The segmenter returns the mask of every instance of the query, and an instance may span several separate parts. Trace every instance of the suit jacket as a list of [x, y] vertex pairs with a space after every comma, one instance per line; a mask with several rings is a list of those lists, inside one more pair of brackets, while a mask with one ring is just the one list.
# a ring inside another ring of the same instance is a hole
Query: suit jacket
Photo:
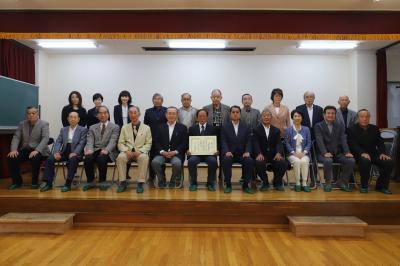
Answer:
[[387, 154], [383, 139], [382, 140], [381, 134], [377, 126], [369, 124], [367, 130], [360, 127], [359, 122], [350, 127], [347, 132], [348, 134], [348, 139], [350, 148], [356, 157], [360, 157], [362, 153], [367, 153], [372, 156], [377, 157], [381, 154]]
[[105, 130], [103, 138], [101, 138], [101, 123], [98, 123], [90, 127], [88, 132], [86, 145], [85, 150], [90, 150], [97, 151], [103, 149], [107, 150], [109, 152], [109, 156], [112, 161], [116, 161], [115, 160], [118, 154], [117, 145], [118, 140], [119, 136], [119, 126], [109, 121]]
[[239, 122], [238, 135], [236, 136], [234, 128], [232, 122], [225, 124], [221, 129], [221, 152], [224, 156], [227, 152], [231, 152], [235, 156], [240, 156], [246, 152], [252, 153], [251, 127], [247, 123]]
[[[289, 127], [285, 130], [285, 145], [286, 149], [289, 154], [294, 151], [296, 151], [296, 141], [294, 138], [297, 134], [293, 126]], [[308, 127], [304, 126], [302, 126], [300, 132], [299, 131], [300, 134], [303, 138], [302, 145], [302, 149], [304, 153], [305, 150], [309, 154], [311, 150], [312, 146], [312, 141], [310, 131]]]
[[[229, 122], [230, 120], [230, 107], [221, 103], [220, 105], [221, 107], [222, 125], [222, 126]], [[210, 105], [204, 106], [203, 109], [206, 109], [208, 113], [208, 120], [207, 122], [212, 125], [213, 123], [213, 106], [211, 103]]]
[[156, 154], [159, 155], [161, 151], [178, 151], [177, 157], [179, 157], [183, 163], [185, 158], [185, 154], [187, 150], [188, 142], [187, 128], [182, 123], [176, 122], [172, 135], [171, 140], [169, 140], [169, 128], [167, 123], [160, 125], [156, 132], [156, 136], [154, 143]]
[[[78, 125], [77, 126], [74, 133], [71, 145], [71, 153], [75, 153], [80, 157], [82, 157], [84, 148], [86, 144], [87, 134], [87, 128], [82, 127]], [[68, 126], [61, 128], [59, 135], [54, 145], [54, 149], [53, 154], [58, 152], [62, 154], [65, 150], [68, 143], [68, 140], [69, 126]]]
[[347, 142], [344, 126], [334, 120], [333, 124], [332, 133], [330, 133], [327, 125], [325, 121], [323, 121], [316, 124], [314, 129], [317, 146], [318, 152], [322, 155], [328, 152], [332, 153], [335, 156], [342, 153], [346, 153], [350, 152]]
[[145, 123], [140, 123], [136, 138], [134, 140], [132, 124], [130, 123], [123, 126], [121, 130], [121, 135], [120, 133], [118, 144], [118, 148], [120, 152], [133, 151], [131, 150], [139, 151], [143, 153], [148, 154], [150, 151], [152, 144], [152, 137], [150, 127], [144, 124]]
[[282, 104], [280, 104], [280, 109], [279, 113], [276, 113], [275, 108], [273, 104], [271, 104], [266, 107], [272, 113], [271, 124], [274, 126], [280, 129], [281, 133], [281, 138], [282, 136], [283, 138], [285, 129], [290, 126], [290, 113], [288, 107]]
[[260, 124], [261, 114], [260, 116], [260, 111], [256, 109], [252, 108], [250, 110], [250, 114], [251, 120], [250, 118], [250, 123], [247, 122], [245, 114], [246, 112], [245, 108], [241, 108], [241, 121], [244, 122], [248, 123], [251, 127], [253, 129], [254, 129]]
[[317, 105], [313, 105], [313, 114], [312, 121], [310, 121], [310, 118], [308, 112], [307, 106], [304, 104], [296, 107], [296, 110], [302, 113], [303, 117], [302, 122], [301, 124], [311, 129], [318, 123], [324, 120], [323, 113], [323, 108]]
[[49, 136], [49, 123], [43, 120], [38, 120], [35, 124], [32, 130], [31, 135], [29, 135], [29, 123], [26, 119], [20, 123], [16, 131], [13, 136], [11, 143], [11, 148], [10, 146], [11, 151], [15, 151], [25, 147], [29, 147], [39, 152], [44, 156], [48, 156], [50, 153], [48, 146]]
[[[113, 117], [114, 115], [114, 120], [115, 124], [117, 124], [121, 129], [123, 125], [123, 121], [122, 106], [120, 105], [115, 105], [114, 108]], [[128, 125], [131, 122], [128, 113], [127, 115], [127, 119]], [[129, 108], [133, 105], [128, 105], [128, 111], [129, 109]]]
[[144, 121], [143, 122], [151, 128], [151, 131], [153, 138], [156, 136], [156, 132], [154, 132], [158, 129], [159, 125], [166, 123], [167, 121], [165, 114], [167, 109], [166, 107], [162, 106], [160, 110], [156, 110], [154, 107], [150, 108], [145, 111]]
[[348, 124], [344, 125], [344, 121], [342, 112], [340, 108], [337, 108], [336, 119], [336, 121], [341, 123], [341, 124], [345, 126], [346, 129], [349, 128], [355, 124], [357, 120], [357, 114], [355, 111], [348, 109], [347, 118], [347, 123]]
[[283, 146], [281, 140], [280, 133], [279, 129], [271, 125], [270, 126], [269, 136], [267, 138], [264, 126], [261, 122], [253, 131], [253, 148], [255, 156], [262, 154], [267, 160], [272, 160], [274, 156], [278, 153], [283, 154]]

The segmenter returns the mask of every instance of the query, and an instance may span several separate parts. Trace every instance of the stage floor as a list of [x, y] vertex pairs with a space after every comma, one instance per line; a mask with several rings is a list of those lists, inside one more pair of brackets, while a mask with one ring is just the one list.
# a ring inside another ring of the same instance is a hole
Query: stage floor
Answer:
[[[36, 198], [43, 199], [47, 198], [64, 199], [95, 199], [118, 200], [171, 200], [194, 201], [237, 201], [242, 202], [279, 201], [300, 202], [309, 201], [313, 202], [338, 201], [400, 201], [400, 183], [392, 182], [390, 188], [393, 194], [389, 195], [374, 191], [374, 185], [371, 183], [369, 193], [365, 194], [359, 193], [358, 189], [353, 189], [353, 192], [343, 192], [339, 190], [334, 190], [329, 193], [323, 191], [321, 186], [309, 193], [301, 192], [296, 192], [289, 187], [285, 187], [285, 192], [276, 191], [271, 187], [269, 191], [265, 192], [256, 191], [256, 194], [246, 194], [241, 191], [241, 186], [237, 183], [233, 185], [233, 190], [231, 194], [223, 193], [223, 189], [217, 184], [215, 192], [209, 192], [205, 187], [205, 178], [198, 177], [200, 183], [196, 192], [188, 191], [189, 183], [187, 178], [188, 174], [186, 169], [186, 177], [183, 189], [151, 189], [146, 184], [144, 194], [137, 194], [135, 190], [136, 184], [133, 180], [126, 191], [122, 193], [116, 193], [117, 184], [113, 183], [107, 191], [102, 191], [97, 188], [87, 191], [83, 191], [82, 188], [86, 181], [84, 177], [82, 183], [74, 186], [71, 192], [62, 193], [59, 187], [55, 187], [51, 191], [45, 192], [29, 189], [30, 179], [28, 175], [24, 175], [25, 182], [22, 188], [14, 190], [7, 189], [11, 181], [10, 179], [0, 179], [0, 198]], [[63, 178], [59, 170], [56, 186], [61, 186], [63, 183]], [[238, 179], [239, 173], [238, 169], [234, 170], [234, 180]], [[293, 175], [289, 172], [289, 181], [292, 182]], [[131, 176], [135, 176], [135, 172], [131, 170]], [[111, 176], [108, 176], [108, 180], [111, 180]], [[111, 168], [108, 174], [111, 175]]]
[[[11, 179], [0, 179], [0, 215], [10, 212], [48, 212], [75, 213], [74, 223], [83, 224], [93, 224], [100, 225], [121, 224], [145, 226], [175, 226], [179, 227], [208, 226], [259, 227], [266, 228], [287, 227], [288, 223], [287, 216], [356, 216], [371, 225], [400, 225], [400, 183], [392, 183], [390, 187], [394, 194], [388, 195], [373, 191], [373, 184], [370, 193], [362, 194], [356, 189], [349, 193], [336, 190], [326, 194], [321, 187], [309, 193], [295, 192], [287, 186], [285, 192], [280, 192], [273, 190], [251, 194], [243, 193], [239, 184], [235, 185], [232, 194], [225, 194], [219, 185], [216, 192], [208, 192], [203, 185], [199, 185], [198, 191], [194, 192], [189, 191], [187, 178], [182, 189], [150, 189], [146, 186], [143, 194], [137, 194], [135, 190], [135, 184], [131, 184], [125, 193], [116, 193], [117, 185], [113, 184], [107, 191], [102, 191], [96, 188], [86, 192], [82, 190], [82, 186], [85, 182], [85, 177], [81, 185], [73, 187], [72, 192], [62, 193], [58, 186], [47, 192], [29, 189], [30, 179], [26, 178], [26, 186], [16, 190], [7, 190]], [[238, 180], [240, 175], [239, 170], [235, 169], [234, 180]], [[58, 185], [62, 185], [63, 179], [60, 175], [57, 179]], [[205, 182], [200, 177], [199, 181]]]

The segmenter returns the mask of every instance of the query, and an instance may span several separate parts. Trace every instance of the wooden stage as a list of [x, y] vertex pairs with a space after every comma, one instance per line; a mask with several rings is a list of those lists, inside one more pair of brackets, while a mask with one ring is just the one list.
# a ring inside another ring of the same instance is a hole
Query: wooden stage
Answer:
[[[355, 216], [365, 221], [370, 225], [400, 225], [400, 183], [391, 183], [392, 195], [386, 195], [372, 190], [367, 194], [360, 194], [357, 189], [350, 193], [335, 190], [327, 194], [320, 188], [309, 193], [301, 192], [295, 192], [287, 187], [285, 193], [272, 190], [265, 192], [257, 192], [252, 195], [242, 193], [239, 186], [235, 186], [232, 194], [224, 194], [221, 188], [217, 188], [217, 192], [209, 192], [200, 184], [197, 192], [189, 192], [187, 178], [183, 189], [149, 189], [146, 185], [144, 194], [137, 194], [134, 189], [134, 184], [130, 185], [125, 193], [117, 193], [115, 184], [105, 192], [98, 189], [94, 189], [87, 192], [82, 191], [82, 186], [74, 187], [71, 192], [63, 193], [57, 188], [47, 192], [41, 192], [25, 187], [12, 191], [6, 189], [11, 180], [7, 179], [0, 179], [0, 214], [11, 212], [59, 212], [76, 213], [74, 220], [75, 224], [90, 225], [120, 225], [190, 227], [201, 227], [205, 226], [279, 228], [288, 226], [287, 216]], [[62, 183], [62, 177], [58, 177], [58, 181]]]

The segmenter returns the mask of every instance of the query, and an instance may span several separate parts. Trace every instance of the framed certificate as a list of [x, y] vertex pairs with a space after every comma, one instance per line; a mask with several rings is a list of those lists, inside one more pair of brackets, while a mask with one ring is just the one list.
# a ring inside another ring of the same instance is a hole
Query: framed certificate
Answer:
[[192, 155], [212, 155], [216, 153], [217, 151], [217, 137], [215, 136], [189, 136], [189, 150]]

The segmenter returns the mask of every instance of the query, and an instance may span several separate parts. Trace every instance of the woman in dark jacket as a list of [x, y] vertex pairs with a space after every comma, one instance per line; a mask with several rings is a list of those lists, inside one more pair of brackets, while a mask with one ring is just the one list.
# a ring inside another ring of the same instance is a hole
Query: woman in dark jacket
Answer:
[[122, 126], [131, 122], [128, 113], [129, 109], [132, 105], [131, 106], [132, 99], [131, 95], [128, 91], [124, 90], [125, 91], [121, 91], [118, 98], [118, 102], [119, 104], [114, 106], [114, 122], [122, 128]]
[[87, 114], [86, 109], [82, 107], [82, 98], [81, 94], [77, 91], [72, 91], [69, 95], [68, 99], [69, 103], [69, 104], [63, 107], [61, 117], [62, 115], [62, 123], [64, 127], [69, 125], [67, 118], [70, 112], [77, 112], [80, 118], [79, 125], [85, 127], [87, 122]]

